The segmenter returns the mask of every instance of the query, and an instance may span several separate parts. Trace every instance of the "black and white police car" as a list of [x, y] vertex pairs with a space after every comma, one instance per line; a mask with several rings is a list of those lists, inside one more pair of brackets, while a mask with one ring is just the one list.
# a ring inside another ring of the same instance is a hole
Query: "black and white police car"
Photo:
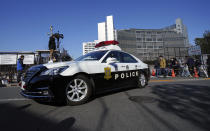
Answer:
[[133, 55], [123, 52], [117, 44], [120, 44], [116, 41], [107, 41], [97, 44], [95, 50], [72, 61], [68, 62], [64, 62], [50, 63], [41, 65], [33, 66], [27, 70], [21, 85], [21, 93], [24, 97], [41, 100], [45, 99], [50, 100], [55, 100], [59, 102], [64, 102], [69, 105], [77, 105], [82, 104], [88, 101], [96, 93], [121, 88], [133, 87], [136, 86], [141, 87], [145, 87], [148, 83], [150, 77], [150, 73], [148, 65], [144, 63]]

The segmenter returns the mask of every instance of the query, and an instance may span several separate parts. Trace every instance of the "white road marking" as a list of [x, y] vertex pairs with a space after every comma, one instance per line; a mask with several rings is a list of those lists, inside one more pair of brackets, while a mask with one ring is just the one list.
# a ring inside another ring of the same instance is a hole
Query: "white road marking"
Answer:
[[12, 98], [10, 99], [0, 99], [0, 102], [15, 101], [27, 101], [32, 99], [20, 98]]

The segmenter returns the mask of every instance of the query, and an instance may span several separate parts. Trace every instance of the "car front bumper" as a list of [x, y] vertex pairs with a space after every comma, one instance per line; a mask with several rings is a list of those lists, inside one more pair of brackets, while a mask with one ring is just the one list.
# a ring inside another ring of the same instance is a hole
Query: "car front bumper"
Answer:
[[25, 97], [31, 99], [40, 99], [47, 100], [58, 99], [62, 98], [64, 93], [63, 92], [65, 87], [67, 83], [70, 78], [71, 77], [63, 77], [59, 75], [53, 76], [38, 76], [40, 75], [33, 77], [30, 81], [26, 82], [23, 81], [21, 85], [21, 89], [20, 94]]
[[21, 90], [20, 94], [25, 97], [31, 99], [52, 99], [54, 96], [52, 92], [49, 88], [50, 87], [43, 87], [41, 88], [35, 88], [37, 89], [33, 91], [29, 91], [21, 89]]

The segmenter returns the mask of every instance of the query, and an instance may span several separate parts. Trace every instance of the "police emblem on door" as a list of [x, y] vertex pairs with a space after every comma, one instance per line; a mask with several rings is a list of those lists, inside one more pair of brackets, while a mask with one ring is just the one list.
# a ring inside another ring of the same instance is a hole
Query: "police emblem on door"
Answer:
[[105, 74], [104, 79], [108, 80], [112, 78], [111, 73], [111, 68], [110, 67], [106, 67], [105, 69], [104, 67]]

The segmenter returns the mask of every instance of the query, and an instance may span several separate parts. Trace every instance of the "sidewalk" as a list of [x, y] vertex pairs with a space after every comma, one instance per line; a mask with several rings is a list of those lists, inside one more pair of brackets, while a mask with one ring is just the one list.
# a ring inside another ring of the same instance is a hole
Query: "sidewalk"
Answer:
[[0, 84], [0, 88], [5, 87], [3, 88], [10, 87], [19, 87], [18, 83], [9, 83], [11, 84], [3, 85]]
[[177, 81], [181, 81], [196, 80], [210, 80], [210, 78], [205, 78], [201, 77], [197, 78], [193, 77], [165, 77], [167, 78], [162, 77], [158, 77], [158, 78], [154, 76], [151, 76], [149, 83], [150, 82], [164, 82]]

